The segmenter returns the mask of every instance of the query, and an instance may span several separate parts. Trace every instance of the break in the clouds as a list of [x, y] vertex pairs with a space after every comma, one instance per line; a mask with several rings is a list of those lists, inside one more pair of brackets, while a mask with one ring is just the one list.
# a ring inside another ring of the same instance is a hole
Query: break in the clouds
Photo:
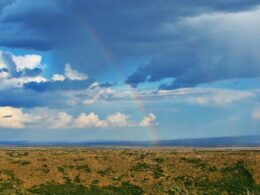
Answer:
[[43, 135], [39, 129], [59, 129], [74, 130], [95, 129], [97, 139], [101, 138], [99, 133], [100, 129], [112, 129], [111, 139], [115, 136], [120, 136], [113, 129], [125, 129], [119, 139], [126, 139], [134, 135], [137, 130], [139, 139], [150, 139], [145, 132], [152, 126], [160, 138], [220, 136], [227, 135], [259, 134], [259, 127], [260, 73], [260, 30], [259, 26], [260, 14], [260, 2], [256, 0], [203, 1], [179, 0], [142, 0], [121, 1], [117, 0], [78, 1], [72, 0], [0, 0], [0, 129], [38, 129], [39, 136]]
[[1, 89], [20, 88], [31, 89], [37, 91], [55, 91], [59, 90], [80, 89], [87, 88], [93, 81], [92, 79], [88, 79], [88, 76], [73, 69], [70, 64], [64, 64], [64, 75], [60, 74], [53, 74], [52, 78], [48, 78], [44, 76], [43, 67], [44, 65], [41, 64], [41, 56], [37, 55], [29, 55], [17, 56], [11, 53], [7, 52], [0, 51], [0, 77]]

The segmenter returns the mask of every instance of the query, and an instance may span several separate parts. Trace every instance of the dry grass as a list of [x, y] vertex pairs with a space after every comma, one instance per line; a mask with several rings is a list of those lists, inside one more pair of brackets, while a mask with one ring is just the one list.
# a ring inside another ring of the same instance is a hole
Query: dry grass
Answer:
[[89, 186], [94, 185], [99, 187], [112, 185], [113, 186], [120, 186], [123, 181], [138, 186], [147, 194], [154, 194], [187, 193], [191, 191], [202, 190], [197, 186], [196, 181], [212, 183], [222, 181], [224, 172], [223, 171], [241, 161], [252, 177], [256, 185], [260, 185], [260, 150], [207, 150], [185, 149], [157, 148], [107, 149], [89, 148], [18, 148], [14, 149], [0, 149], [0, 183], [4, 184], [9, 183], [21, 193], [26, 193], [29, 188], [50, 182], [61, 184], [68, 182]]

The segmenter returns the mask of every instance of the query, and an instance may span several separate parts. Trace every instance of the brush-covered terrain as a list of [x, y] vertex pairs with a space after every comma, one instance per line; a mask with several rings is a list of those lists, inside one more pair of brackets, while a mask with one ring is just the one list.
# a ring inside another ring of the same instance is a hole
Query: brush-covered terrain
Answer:
[[141, 194], [260, 194], [260, 150], [227, 149], [217, 150], [213, 150], [170, 148], [116, 148], [112, 149], [104, 148], [20, 148], [3, 149], [0, 150], [0, 194], [56, 194], [60, 194], [64, 195], [69, 194], [81, 195], [88, 194], [92, 195], [115, 194], [125, 195], [132, 194], [136, 195]]

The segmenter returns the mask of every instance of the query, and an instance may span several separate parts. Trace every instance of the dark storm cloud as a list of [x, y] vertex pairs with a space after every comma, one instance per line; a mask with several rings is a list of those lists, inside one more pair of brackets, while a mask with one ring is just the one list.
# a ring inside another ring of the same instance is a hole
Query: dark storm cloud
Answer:
[[[56, 69], [62, 70], [65, 63], [70, 63], [78, 70], [87, 74], [92, 78], [112, 78], [117, 69], [128, 70], [130, 65], [121, 62], [131, 59], [147, 58], [151, 62], [139, 67], [135, 64], [131, 64], [137, 69], [125, 82], [136, 87], [140, 82], [157, 81], [167, 77], [175, 78], [175, 82], [161, 86], [161, 88], [177, 88], [185, 86], [195, 86], [201, 83], [236, 77], [252, 77], [259, 76], [258, 62], [253, 60], [249, 69], [244, 66], [246, 59], [252, 59], [248, 53], [238, 61], [235, 60], [237, 56], [225, 48], [226, 40], [218, 42], [212, 40], [207, 29], [207, 24], [200, 28], [183, 26], [179, 24], [186, 18], [217, 12], [226, 13], [238, 13], [242, 11], [254, 10], [260, 1], [229, 0], [207, 1], [201, 0], [197, 1], [185, 0], [126, 1], [117, 0], [113, 1], [101, 0], [94, 1], [72, 0], [47, 0], [43, 1], [27, 0], [19, 0], [11, 1], [5, 0], [0, 5], [1, 14], [0, 35], [0, 45], [12, 48], [17, 48], [43, 50], [53, 50]], [[32, 84], [25, 86], [38, 91], [62, 87], [57, 83]], [[220, 56], [218, 60], [213, 62], [209, 59], [203, 59], [203, 55], [207, 58], [211, 56]], [[227, 70], [226, 66], [230, 66], [231, 62], [237, 64]], [[78, 84], [74, 83], [77, 89]], [[111, 64], [116, 65], [111, 68]], [[226, 36], [221, 34], [218, 36]]]
[[106, 88], [111, 87], [116, 85], [115, 81], [114, 83], [108, 82], [104, 82], [106, 83], [102, 83], [101, 82], [100, 87], [102, 87]]
[[[28, 90], [18, 89], [7, 89], [9, 90], [1, 91], [0, 102], [0, 107], [4, 106], [19, 107], [34, 107], [47, 105], [47, 104], [46, 100], [43, 99], [47, 97], [39, 96], [36, 92]], [[55, 99], [51, 100], [49, 101], [54, 101]]]
[[25, 83], [24, 86], [25, 89], [30, 89], [39, 92], [51, 91], [55, 91], [76, 90], [85, 89], [89, 87], [94, 81], [89, 79], [87, 80], [81, 80], [83, 81], [76, 80], [72, 81], [74, 80], [65, 79], [64, 81], [56, 81], [38, 82], [33, 82]]
[[30, 69], [26, 68], [22, 70], [24, 71], [21, 72], [21, 76], [26, 77], [34, 77], [38, 76], [42, 73], [42, 69], [38, 68]]
[[8, 89], [4, 91], [0, 91], [1, 94], [0, 99], [0, 107], [7, 106], [21, 108], [47, 107], [59, 108], [63, 108], [70, 105], [70, 99], [69, 95], [65, 94], [63, 93], [65, 92], [55, 91], [51, 92], [53, 93], [43, 92], [39, 92], [32, 90], [27, 89], [27, 91], [21, 88], [19, 89]]

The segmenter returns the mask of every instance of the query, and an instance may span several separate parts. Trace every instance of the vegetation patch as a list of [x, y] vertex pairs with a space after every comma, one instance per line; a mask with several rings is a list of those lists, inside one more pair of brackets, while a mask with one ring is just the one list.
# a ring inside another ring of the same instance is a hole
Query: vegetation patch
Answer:
[[146, 171], [151, 169], [151, 166], [149, 164], [145, 163], [138, 163], [134, 166], [133, 166], [131, 170], [134, 171]]
[[42, 169], [41, 167], [42, 172], [46, 174], [49, 173], [50, 170], [49, 169], [47, 164], [42, 165]]
[[153, 168], [153, 176], [156, 180], [157, 179], [164, 176], [164, 172], [162, 168], [158, 166], [157, 166]]
[[31, 164], [31, 162], [27, 160], [18, 160], [16, 161], [11, 161], [11, 163], [16, 164], [22, 165], [23, 166]]
[[188, 158], [182, 157], [181, 160], [186, 162], [192, 165], [193, 167], [202, 169], [203, 170], [209, 172], [213, 172], [217, 171], [217, 168], [214, 166], [210, 166], [206, 163], [200, 159], [198, 158]]
[[207, 194], [248, 194], [248, 193], [252, 194], [256, 194], [260, 193], [259, 185], [256, 185], [250, 173], [246, 168], [243, 162], [238, 162], [230, 166], [226, 167], [222, 169], [222, 174], [223, 174], [222, 178], [216, 181], [210, 181], [207, 177], [203, 178], [194, 177], [196, 178], [185, 176], [187, 177], [181, 176], [177, 177], [176, 180], [182, 182], [185, 186], [187, 189], [192, 190], [197, 189], [199, 192]]
[[54, 148], [27, 149], [29, 150], [19, 149], [11, 150], [0, 150], [0, 190], [0, 194], [37, 194], [47, 194], [52, 195], [65, 194], [91, 194], [95, 195], [126, 194], [193, 194], [248, 194], [253, 195], [260, 194], [260, 179], [257, 171], [260, 170], [259, 158], [260, 152], [250, 151], [230, 150], [200, 152], [184, 149], [180, 151], [170, 148], [121, 149], [115, 148], [96, 149], [90, 148], [70, 149]]
[[132, 167], [131, 171], [143, 172], [146, 171], [144, 172], [148, 171], [152, 172], [153, 177], [156, 179], [160, 178], [160, 177], [164, 176], [164, 172], [162, 168], [160, 166], [156, 165], [150, 165], [146, 163], [138, 163]]
[[109, 168], [105, 168], [107, 169], [97, 171], [97, 173], [101, 175], [103, 177], [108, 175], [112, 173], [113, 171]]
[[60, 184], [48, 182], [48, 183], [37, 186], [35, 186], [28, 191], [32, 193], [39, 195], [53, 194], [72, 195], [102, 195], [138, 195], [143, 193], [143, 190], [139, 187], [130, 183], [126, 182], [123, 183], [119, 186], [111, 186], [113, 185], [101, 187], [94, 185], [90, 185], [92, 186], [88, 187], [70, 182], [68, 182], [64, 184]]
[[163, 163], [164, 161], [164, 159], [162, 158], [154, 158], [153, 160], [158, 163]]

